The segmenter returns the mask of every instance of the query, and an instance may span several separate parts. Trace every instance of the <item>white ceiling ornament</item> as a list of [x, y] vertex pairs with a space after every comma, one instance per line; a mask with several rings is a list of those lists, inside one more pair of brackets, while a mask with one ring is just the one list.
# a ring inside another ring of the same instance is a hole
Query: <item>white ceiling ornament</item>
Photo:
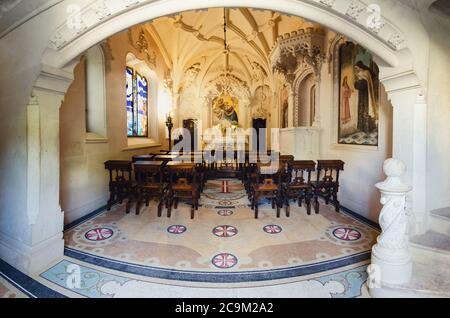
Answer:
[[133, 29], [129, 29], [128, 33], [129, 37], [130, 43], [140, 54], [144, 54], [145, 55], [145, 59], [148, 61], [151, 66], [156, 67], [157, 62], [156, 59], [156, 53], [155, 51], [150, 49], [149, 42], [147, 38], [147, 33], [143, 30], [145, 29], [139, 29], [139, 33], [137, 39], [134, 38]]
[[185, 71], [183, 78], [181, 90], [185, 90], [192, 86], [192, 85], [196, 80], [201, 70], [201, 63], [195, 63]]
[[365, 6], [358, 1], [351, 1], [349, 5], [345, 14], [354, 20], [357, 20], [362, 12], [365, 11]]
[[[73, 30], [68, 27], [67, 21], [57, 28], [48, 46], [55, 50], [60, 51], [87, 32], [121, 14], [142, 7], [151, 6], [157, 0], [129, 0], [115, 1], [113, 6], [111, 1], [101, 0], [92, 0], [90, 4], [85, 7], [79, 12], [81, 21], [83, 21], [83, 30]], [[349, 21], [377, 37], [391, 48], [397, 50], [404, 48], [404, 42], [399, 46], [395, 46], [390, 39], [394, 34], [398, 34], [403, 40], [404, 38], [399, 29], [394, 26], [391, 22], [382, 17], [382, 25], [378, 24], [367, 24], [366, 19], [359, 19], [360, 15], [369, 7], [360, 0], [352, 0], [348, 6], [336, 5], [340, 3], [334, 0], [296, 0], [315, 6], [320, 7], [320, 9], [329, 11], [333, 14], [341, 16], [347, 16]], [[256, 10], [250, 9], [238, 11], [245, 15], [252, 27], [242, 30], [240, 25], [236, 28], [237, 22], [232, 21], [229, 25], [230, 30], [234, 31], [241, 40], [258, 52], [261, 57], [268, 53], [267, 48], [273, 44], [265, 32], [276, 27], [278, 19], [272, 19], [268, 16], [259, 21], [255, 14]], [[199, 26], [194, 29], [188, 28], [193, 26], [180, 20], [180, 28], [190, 32], [200, 40], [205, 39], [208, 41], [219, 41], [214, 34], [210, 35], [200, 32]], [[19, 5], [22, 1], [16, 0], [2, 1], [0, 9], [5, 10], [10, 10]], [[187, 15], [193, 13], [197, 15], [205, 15], [205, 11], [197, 11], [183, 12], [183, 18]], [[206, 15], [210, 14], [212, 9], [208, 9]], [[282, 15], [283, 18], [293, 18], [286, 15]], [[261, 27], [266, 25], [270, 28]], [[257, 12], [264, 12], [264, 10], [260, 10]], [[379, 32], [382, 28], [384, 32]], [[61, 40], [55, 41], [56, 38]], [[196, 23], [192, 23], [195, 27]], [[190, 19], [195, 22], [195, 19]]]
[[255, 82], [262, 82], [267, 77], [267, 73], [262, 66], [258, 63], [254, 61], [252, 62], [247, 55], [247, 59], [251, 67], [251, 71], [252, 77]]
[[325, 47], [325, 33], [323, 29], [309, 27], [307, 28], [292, 32], [278, 38], [276, 53], [272, 55], [272, 66], [274, 70], [284, 75], [289, 83], [292, 83], [295, 78], [295, 73], [298, 67], [304, 63], [310, 65], [318, 75], [325, 58], [324, 45]]
[[235, 76], [231, 74], [222, 74], [215, 79], [209, 82], [208, 83], [203, 91], [203, 98], [206, 103], [210, 103], [211, 100], [218, 96], [227, 95], [235, 97], [239, 100], [239, 104], [245, 107], [250, 107], [250, 91], [246, 83]]

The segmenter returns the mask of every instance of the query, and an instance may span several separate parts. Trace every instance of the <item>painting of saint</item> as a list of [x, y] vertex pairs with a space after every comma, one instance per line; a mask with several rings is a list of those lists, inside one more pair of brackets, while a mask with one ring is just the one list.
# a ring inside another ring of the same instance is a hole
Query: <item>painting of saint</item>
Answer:
[[354, 91], [355, 90], [352, 90], [348, 84], [348, 79], [346, 75], [343, 80], [343, 81], [341, 89], [342, 94], [341, 115], [341, 124], [346, 124], [351, 120], [350, 103], [350, 99]]
[[373, 60], [372, 55], [360, 46], [350, 42], [341, 45], [340, 52], [339, 117], [339, 138], [338, 142], [342, 144], [378, 146], [379, 94], [379, 71], [377, 66]]
[[227, 128], [233, 126], [238, 126], [239, 119], [238, 116], [238, 102], [237, 98], [230, 96], [219, 96], [214, 99], [212, 104], [213, 114], [213, 126], [219, 125], [223, 128]]

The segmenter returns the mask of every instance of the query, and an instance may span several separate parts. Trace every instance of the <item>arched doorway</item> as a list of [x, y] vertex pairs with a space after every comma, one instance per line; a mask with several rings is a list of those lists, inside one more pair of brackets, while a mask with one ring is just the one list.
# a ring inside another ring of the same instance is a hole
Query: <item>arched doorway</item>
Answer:
[[[67, 32], [67, 24], [61, 24], [49, 40], [51, 45], [46, 51], [42, 59], [43, 68], [40, 79], [35, 85], [35, 93], [39, 100], [50, 105], [49, 109], [52, 113], [52, 118], [58, 111], [58, 106], [71, 80], [72, 64], [73, 59], [93, 45], [98, 43], [109, 36], [130, 26], [161, 16], [175, 13], [180, 11], [218, 6], [232, 7], [245, 5], [251, 7], [280, 11], [304, 17], [330, 27], [354, 39], [372, 51], [377, 57], [382, 65], [381, 76], [394, 104], [400, 104], [407, 100], [406, 107], [396, 109], [394, 116], [401, 117], [410, 110], [406, 108], [413, 107], [417, 104], [417, 97], [420, 92], [420, 86], [415, 78], [414, 69], [409, 69], [408, 77], [409, 81], [407, 85], [400, 83], [405, 73], [405, 68], [396, 68], [409, 58], [406, 44], [402, 39], [402, 35], [394, 25], [386, 23], [388, 30], [373, 37], [371, 28], [352, 18], [343, 21], [342, 15], [352, 16], [359, 14], [346, 8], [339, 8], [331, 6], [325, 6], [319, 1], [312, 3], [308, 1], [265, 1], [262, 5], [261, 1], [250, 0], [246, 1], [193, 1], [141, 1], [138, 6], [126, 6], [118, 8], [113, 12], [107, 10], [98, 16], [94, 24], [87, 18], [82, 32]], [[50, 208], [43, 216], [41, 227], [47, 226], [49, 222], [53, 223], [54, 233], [49, 233], [52, 239], [58, 242], [58, 250], [47, 257], [42, 257], [42, 264], [62, 255], [61, 240], [58, 234], [62, 229], [61, 219], [56, 220], [58, 202], [59, 180], [58, 175], [55, 171], [55, 175], [45, 176], [53, 186], [48, 197], [52, 197], [54, 202], [49, 203]], [[413, 169], [421, 169], [419, 163], [422, 155], [412, 151], [415, 139], [413, 145], [407, 149], [403, 147], [397, 148], [394, 155], [406, 161]], [[402, 140], [411, 140], [410, 134], [417, 124], [422, 127], [423, 123], [416, 123], [407, 131], [400, 129], [400, 122], [394, 122], [394, 144], [400, 145]], [[57, 171], [58, 161], [54, 157], [46, 159], [39, 167], [33, 166], [28, 167], [34, 174], [41, 175], [44, 168]], [[408, 176], [414, 184], [419, 183], [420, 176], [414, 177], [414, 170]], [[415, 202], [421, 202], [420, 194], [425, 191], [418, 191]], [[53, 156], [57, 157], [58, 147], [53, 148]], [[84, 15], [91, 7], [87, 6], [85, 10], [80, 13]], [[49, 239], [44, 234], [39, 242]], [[53, 79], [44, 84], [42, 78]], [[46, 98], [46, 94], [50, 94], [51, 98]], [[30, 117], [31, 122], [37, 118]], [[34, 184], [39, 189], [40, 184]], [[50, 133], [58, 135], [56, 131]], [[422, 143], [416, 146], [423, 147]], [[45, 87], [46, 93], [42, 92]], [[411, 116], [406, 117], [412, 120]]]

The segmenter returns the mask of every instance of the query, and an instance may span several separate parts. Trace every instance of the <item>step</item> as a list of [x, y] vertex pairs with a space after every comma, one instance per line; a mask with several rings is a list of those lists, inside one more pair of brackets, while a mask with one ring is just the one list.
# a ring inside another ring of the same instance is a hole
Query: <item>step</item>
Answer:
[[430, 213], [429, 224], [430, 229], [436, 232], [450, 236], [450, 207], [449, 207], [431, 211]]
[[375, 295], [379, 297], [406, 297], [411, 298], [418, 297], [422, 298], [429, 297], [443, 297], [450, 298], [450, 271], [447, 264], [437, 263], [432, 266], [429, 264], [422, 264], [424, 263], [414, 261], [411, 281], [406, 284], [398, 285], [384, 285], [379, 291], [375, 291]]
[[450, 263], [450, 236], [440, 233], [433, 231], [429, 231], [424, 234], [415, 236], [410, 239], [410, 243], [411, 251], [413, 259], [421, 263], [432, 264], [436, 262], [447, 264], [447, 267]]

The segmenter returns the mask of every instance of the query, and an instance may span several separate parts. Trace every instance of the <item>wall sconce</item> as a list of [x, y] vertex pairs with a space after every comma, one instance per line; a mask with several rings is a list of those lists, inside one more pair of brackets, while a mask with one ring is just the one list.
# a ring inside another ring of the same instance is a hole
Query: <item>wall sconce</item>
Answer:
[[172, 112], [168, 112], [166, 116], [166, 126], [168, 130], [169, 136], [169, 150], [173, 149], [172, 148], [171, 144], [172, 134], [172, 130], [174, 125], [173, 122], [173, 114]]

